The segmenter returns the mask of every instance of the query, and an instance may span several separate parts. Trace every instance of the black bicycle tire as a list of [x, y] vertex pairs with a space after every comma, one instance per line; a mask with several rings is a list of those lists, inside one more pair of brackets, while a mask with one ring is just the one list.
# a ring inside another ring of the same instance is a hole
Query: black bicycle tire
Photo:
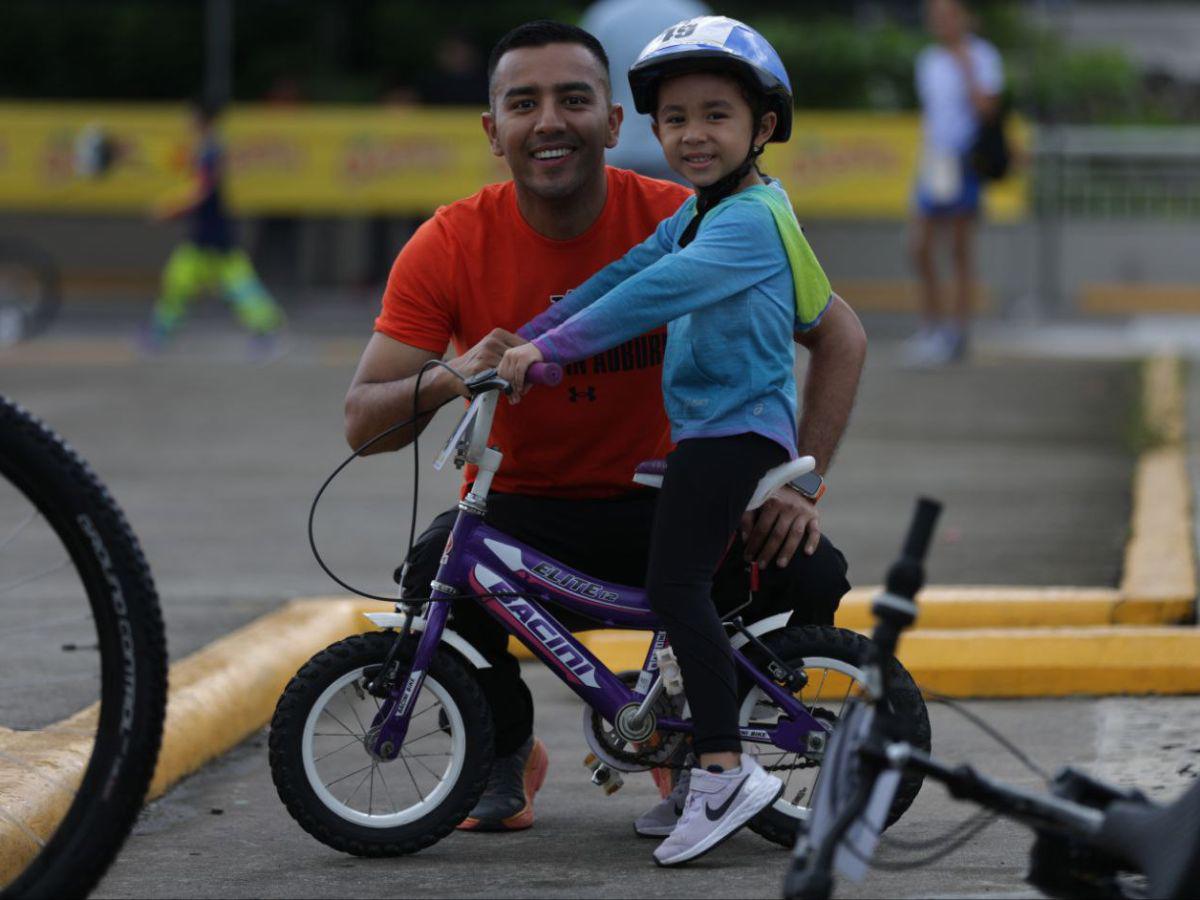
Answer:
[[452, 653], [437, 651], [427, 671], [453, 698], [463, 716], [467, 742], [466, 758], [458, 783], [436, 809], [416, 821], [389, 829], [373, 829], [347, 822], [325, 807], [312, 789], [304, 772], [301, 739], [312, 705], [330, 683], [353, 669], [383, 662], [397, 635], [390, 632], [369, 632], [339, 641], [313, 656], [292, 679], [281, 696], [272, 719], [268, 744], [270, 768], [278, 795], [295, 821], [315, 839], [341, 852], [364, 857], [391, 857], [415, 853], [447, 837], [467, 816], [484, 791], [493, 759], [494, 735], [491, 712], [477, 680]]
[[18, 342], [31, 339], [45, 332], [56, 317], [61, 306], [61, 284], [58, 266], [50, 255], [33, 244], [6, 239], [0, 242], [0, 265], [14, 263], [25, 267], [34, 273], [38, 286], [38, 299], [32, 310], [23, 316]]
[[167, 650], [160, 605], [150, 570], [138, 542], [117, 504], [83, 459], [57, 435], [21, 407], [0, 394], [0, 474], [29, 500], [54, 530], [75, 566], [92, 609], [101, 655], [101, 711], [93, 751], [78, 792], [52, 838], [22, 872], [0, 893], [0, 899], [85, 896], [93, 889], [119, 851], [140, 810], [153, 774], [161, 742], [167, 691]]
[[[861, 667], [870, 643], [868, 639], [850, 630], [827, 626], [809, 626], [783, 628], [764, 637], [764, 643], [791, 666], [798, 666], [801, 659], [813, 657], [835, 659]], [[926, 705], [918, 687], [903, 666], [893, 657], [888, 663], [889, 697], [898, 720], [912, 726], [905, 736], [913, 745], [927, 752], [931, 750], [931, 729]], [[765, 838], [788, 848], [795, 846], [800, 821], [768, 807], [748, 823], [750, 828]], [[924, 780], [923, 773], [906, 771], [902, 778], [885, 823], [885, 829], [898, 821], [916, 799]], [[759, 660], [759, 653], [752, 648], [747, 654], [754, 660]], [[743, 696], [750, 689], [747, 683]]]

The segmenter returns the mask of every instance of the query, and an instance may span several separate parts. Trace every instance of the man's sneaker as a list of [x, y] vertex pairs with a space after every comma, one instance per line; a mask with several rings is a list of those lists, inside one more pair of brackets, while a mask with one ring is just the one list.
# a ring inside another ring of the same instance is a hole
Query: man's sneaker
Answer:
[[533, 799], [544, 782], [548, 765], [548, 754], [543, 741], [532, 736], [516, 753], [494, 759], [484, 793], [467, 818], [456, 827], [462, 831], [514, 831], [530, 828], [534, 824]]
[[672, 832], [654, 851], [654, 861], [661, 866], [674, 866], [690, 861], [708, 852], [733, 835], [760, 811], [769, 806], [783, 793], [784, 785], [778, 778], [769, 774], [748, 754], [742, 754], [740, 768], [716, 774], [696, 767], [692, 770], [690, 788], [681, 818]]
[[[691, 778], [691, 770], [686, 768], [680, 771], [677, 781], [667, 796], [652, 808], [635, 820], [634, 829], [639, 836], [661, 838], [671, 834], [683, 812], [685, 802], [688, 795]], [[694, 760], [689, 757], [688, 762], [694, 765]]]

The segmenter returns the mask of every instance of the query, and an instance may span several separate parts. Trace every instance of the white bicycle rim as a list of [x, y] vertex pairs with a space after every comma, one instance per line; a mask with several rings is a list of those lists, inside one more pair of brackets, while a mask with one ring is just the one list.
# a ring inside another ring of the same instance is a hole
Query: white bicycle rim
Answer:
[[[398, 827], [412, 822], [435, 810], [451, 791], [462, 773], [466, 752], [465, 726], [461, 713], [447, 691], [428, 673], [420, 693], [414, 701], [413, 708], [418, 710], [424, 697], [428, 703], [430, 693], [445, 712], [449, 724], [451, 741], [448, 763], [434, 789], [424, 796], [415, 804], [389, 814], [372, 814], [359, 810], [336, 798], [317, 771], [313, 748], [318, 722], [329, 703], [344, 689], [363, 675], [364, 666], [345, 674], [328, 686], [313, 705], [306, 720], [302, 738], [302, 756], [306, 778], [321, 802], [342, 819], [365, 827], [382, 829]], [[394, 766], [402, 757], [390, 763], [371, 760], [363, 746], [363, 756], [380, 771], [383, 766]], [[411, 738], [406, 736], [406, 747]]]
[[[845, 661], [822, 657], [805, 657], [803, 670], [825, 670], [837, 672], [853, 679], [852, 683], [865, 684], [865, 675], [861, 669]], [[745, 726], [751, 721], [754, 709], [760, 703], [769, 704], [774, 707], [774, 703], [759, 687], [754, 687], [747, 695], [739, 710], [739, 726]], [[785, 815], [802, 821], [807, 819], [810, 811], [809, 807], [798, 805], [787, 800], [787, 790], [771, 808]], [[816, 784], [821, 769], [817, 768], [817, 775], [814, 779], [809, 797], [815, 794]], [[819, 693], [812, 703], [805, 705], [821, 706]], [[839, 702], [843, 708], [847, 697], [843, 697]], [[766, 747], [769, 745], [753, 745], [757, 747]]]

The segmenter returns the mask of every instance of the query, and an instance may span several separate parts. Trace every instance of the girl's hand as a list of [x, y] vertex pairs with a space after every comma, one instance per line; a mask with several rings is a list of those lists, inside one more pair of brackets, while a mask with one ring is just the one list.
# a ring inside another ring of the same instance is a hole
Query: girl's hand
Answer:
[[525, 375], [530, 365], [544, 360], [543, 354], [533, 343], [527, 343], [520, 346], [508, 349], [502, 358], [497, 370], [498, 375], [512, 384], [512, 391], [509, 397], [511, 403], [517, 403], [524, 394], [528, 392], [529, 388], [525, 381]]

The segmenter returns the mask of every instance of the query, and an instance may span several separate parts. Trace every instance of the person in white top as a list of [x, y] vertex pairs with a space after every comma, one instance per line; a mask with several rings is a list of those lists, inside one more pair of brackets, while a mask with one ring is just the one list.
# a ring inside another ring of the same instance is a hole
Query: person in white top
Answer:
[[[981, 124], [998, 114], [1004, 79], [1002, 60], [994, 46], [970, 32], [970, 16], [962, 0], [927, 0], [926, 25], [937, 42], [921, 51], [915, 65], [916, 90], [922, 109], [923, 144], [914, 198], [911, 254], [920, 282], [922, 328], [905, 346], [905, 359], [912, 365], [940, 365], [960, 359], [965, 355], [971, 311], [975, 227], [980, 207], [981, 181], [971, 166], [970, 153]], [[948, 317], [935, 262], [936, 243], [949, 234], [953, 265], [953, 311]]]

